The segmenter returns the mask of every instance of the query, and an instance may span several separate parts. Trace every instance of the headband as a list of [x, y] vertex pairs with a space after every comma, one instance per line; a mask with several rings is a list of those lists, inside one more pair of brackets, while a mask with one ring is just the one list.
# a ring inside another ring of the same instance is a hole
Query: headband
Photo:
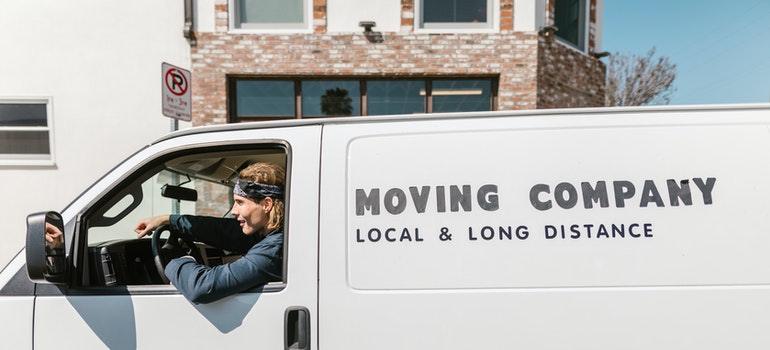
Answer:
[[233, 193], [240, 196], [260, 200], [266, 197], [270, 197], [278, 199], [283, 199], [283, 189], [278, 186], [259, 183], [243, 180], [239, 178], [236, 182], [233, 189]]

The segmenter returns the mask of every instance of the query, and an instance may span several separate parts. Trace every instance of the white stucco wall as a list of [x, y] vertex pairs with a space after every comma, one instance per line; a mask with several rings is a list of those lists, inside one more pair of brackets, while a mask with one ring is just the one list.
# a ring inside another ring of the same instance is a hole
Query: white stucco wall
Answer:
[[514, 0], [513, 9], [514, 18], [513, 23], [514, 27], [514, 31], [530, 32], [537, 31], [544, 25], [546, 17], [546, 12], [545, 8], [546, 4], [546, 0]]
[[195, 28], [196, 32], [214, 32], [215, 28], [215, 0], [198, 0], [194, 2]]
[[383, 0], [363, 2], [359, 0], [328, 0], [327, 5], [327, 30], [330, 32], [362, 32], [363, 28], [358, 26], [360, 21], [375, 21], [377, 26], [372, 29], [381, 32], [398, 32], [400, 29], [400, 21], [401, 11], [400, 0]]
[[70, 1], [48, 0], [30, 2], [22, 1], [0, 0], [0, 99], [9, 96], [51, 97], [54, 126], [55, 166], [6, 166], [0, 167], [0, 240], [0, 268], [4, 267], [9, 260], [24, 244], [26, 215], [31, 212], [46, 210], [60, 210], [91, 183], [131, 153], [170, 130], [170, 120], [161, 114], [161, 62], [165, 61], [186, 68], [190, 66], [189, 47], [182, 33], [184, 19], [183, 1], [156, 1], [144, 0], [126, 1], [84, 0]]

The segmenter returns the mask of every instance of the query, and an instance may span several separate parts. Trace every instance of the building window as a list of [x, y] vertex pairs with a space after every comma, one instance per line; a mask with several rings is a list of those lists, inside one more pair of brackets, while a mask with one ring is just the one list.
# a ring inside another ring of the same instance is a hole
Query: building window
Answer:
[[7, 99], [0, 101], [0, 164], [7, 165], [50, 165], [53, 161], [51, 124], [50, 115], [50, 101], [46, 99]]
[[555, 0], [554, 15], [554, 24], [558, 29], [556, 33], [558, 38], [582, 51], [585, 51], [587, 15], [586, 0]]
[[295, 91], [294, 82], [290, 81], [276, 80], [238, 80], [236, 88], [237, 96], [236, 114], [241, 117], [259, 116], [262, 117], [293, 117], [295, 114]]
[[232, 0], [233, 9], [232, 22], [235, 29], [278, 30], [296, 30], [309, 28], [309, 2], [312, 0]]
[[479, 111], [487, 111], [491, 109], [491, 80], [437, 80], [432, 83], [433, 107], [433, 112]]
[[356, 116], [361, 115], [361, 107], [360, 82], [355, 80], [306, 80], [301, 82], [302, 102], [302, 117], [351, 116]]
[[410, 114], [420, 113], [486, 111], [493, 110], [496, 94], [496, 78], [429, 78], [415, 79], [411, 78], [397, 79], [380, 78], [376, 79], [333, 79], [304, 78], [292, 79], [231, 77], [229, 81], [229, 113], [231, 122], [294, 118]]
[[425, 87], [427, 83], [423, 80], [370, 80], [366, 82], [367, 86], [367, 111], [369, 115], [383, 115], [402, 114], [425, 113], [426, 109]]
[[432, 29], [474, 29], [491, 28], [493, 13], [493, 0], [418, 0], [420, 5], [418, 10], [420, 19], [419, 24], [421, 28]]

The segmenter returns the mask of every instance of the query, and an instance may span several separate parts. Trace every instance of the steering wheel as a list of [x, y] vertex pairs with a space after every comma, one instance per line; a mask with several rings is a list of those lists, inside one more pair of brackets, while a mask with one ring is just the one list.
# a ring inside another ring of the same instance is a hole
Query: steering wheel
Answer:
[[[171, 283], [165, 275], [165, 267], [171, 259], [167, 256], [172, 256], [191, 255], [199, 264], [203, 264], [203, 259], [196, 245], [190, 238], [180, 234], [169, 225], [162, 225], [154, 230], [151, 237], [151, 247], [153, 256], [153, 260], [157, 270], [161, 278], [165, 284]], [[169, 231], [169, 237], [163, 246], [160, 245], [160, 237], [163, 231]], [[184, 244], [187, 249], [181, 246]]]

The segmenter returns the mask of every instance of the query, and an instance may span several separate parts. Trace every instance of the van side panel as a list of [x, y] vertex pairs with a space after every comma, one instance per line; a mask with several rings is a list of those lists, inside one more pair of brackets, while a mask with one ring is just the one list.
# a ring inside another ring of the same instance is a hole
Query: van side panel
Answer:
[[34, 303], [34, 285], [27, 279], [25, 268], [25, 254], [22, 250], [0, 273], [0, 320], [0, 340], [3, 344], [0, 348], [17, 349], [32, 349], [32, 334]]
[[631, 113], [379, 123], [324, 126], [322, 161], [319, 316], [321, 348], [330, 348], [530, 348], [678, 348], [769, 347], [770, 337], [764, 330], [770, 325], [770, 225], [770, 169], [765, 153], [770, 147], [770, 110], [691, 112], [652, 111]]
[[0, 324], [3, 324], [0, 328], [0, 338], [5, 345], [2, 347], [10, 349], [32, 349], [32, 333], [34, 297], [30, 296], [18, 296], [14, 297], [0, 297], [0, 307], [3, 311], [0, 315]]

